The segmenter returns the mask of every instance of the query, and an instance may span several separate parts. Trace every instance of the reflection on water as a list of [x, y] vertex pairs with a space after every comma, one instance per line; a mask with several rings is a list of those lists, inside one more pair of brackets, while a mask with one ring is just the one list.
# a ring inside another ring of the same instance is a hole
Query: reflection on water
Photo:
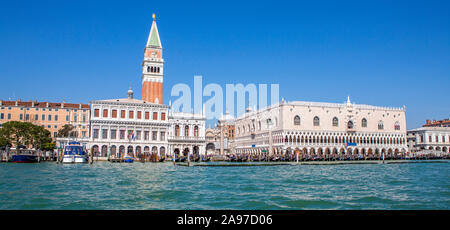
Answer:
[[118, 164], [104, 162], [95, 164], [65, 165], [51, 163], [29, 164], [0, 164], [0, 209], [177, 209], [450, 209], [450, 168], [448, 163], [395, 164], [359, 165], [290, 165], [263, 167], [175, 167], [171, 163], [155, 164], [148, 163]]

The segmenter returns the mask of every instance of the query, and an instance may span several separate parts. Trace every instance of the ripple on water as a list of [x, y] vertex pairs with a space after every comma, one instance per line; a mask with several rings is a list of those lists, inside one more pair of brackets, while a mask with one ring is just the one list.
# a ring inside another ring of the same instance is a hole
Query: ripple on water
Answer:
[[250, 210], [291, 209], [450, 209], [450, 170], [449, 163], [385, 165], [311, 165], [289, 166], [253, 167], [174, 167], [171, 163], [163, 164], [112, 164], [104, 162], [91, 165], [66, 165], [51, 163], [29, 164], [0, 164], [0, 209], [185, 209], [246, 209]]

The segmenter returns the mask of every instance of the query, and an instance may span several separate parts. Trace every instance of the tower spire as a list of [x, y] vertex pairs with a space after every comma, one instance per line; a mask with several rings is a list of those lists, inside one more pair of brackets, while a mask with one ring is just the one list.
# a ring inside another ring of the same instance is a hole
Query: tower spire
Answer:
[[147, 43], [145, 47], [143, 66], [142, 85], [142, 100], [152, 103], [161, 104], [163, 103], [163, 84], [164, 60], [162, 57], [162, 53], [163, 51], [156, 22], [156, 17], [154, 13], [152, 16], [153, 20], [148, 39]]
[[156, 23], [156, 18], [155, 14], [152, 15], [153, 19], [153, 20], [149, 36], [148, 38], [147, 47], [153, 47], [162, 48], [160, 39], [159, 34]]

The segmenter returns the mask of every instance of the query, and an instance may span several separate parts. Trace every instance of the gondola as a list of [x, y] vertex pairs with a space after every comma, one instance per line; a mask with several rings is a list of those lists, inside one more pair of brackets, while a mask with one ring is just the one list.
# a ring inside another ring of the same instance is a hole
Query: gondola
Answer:
[[162, 158], [158, 161], [160, 162], [164, 162], [165, 160], [165, 158]]
[[208, 158], [201, 160], [204, 162], [210, 162], [211, 160], [211, 158], [207, 157]]

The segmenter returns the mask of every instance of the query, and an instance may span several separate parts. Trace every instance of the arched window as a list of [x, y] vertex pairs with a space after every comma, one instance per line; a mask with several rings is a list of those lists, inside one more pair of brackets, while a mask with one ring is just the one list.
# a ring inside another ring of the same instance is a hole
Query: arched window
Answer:
[[367, 119], [365, 118], [363, 118], [361, 122], [361, 127], [367, 127]]
[[147, 70], [148, 73], [149, 71], [150, 73], [151, 69], [148, 65]]
[[186, 125], [185, 128], [185, 136], [188, 137], [189, 135], [189, 126]]
[[300, 116], [296, 115], [298, 116], [295, 116], [294, 121], [294, 125], [298, 126], [302, 123], [301, 122]]
[[151, 67], [151, 72], [154, 72], [154, 67]]
[[200, 127], [196, 126], [194, 128], [194, 136], [197, 137], [199, 136], [199, 128]]
[[400, 130], [400, 123], [397, 121], [394, 126], [395, 130]]
[[178, 136], [176, 137], [180, 136], [180, 129], [179, 125], [176, 125], [175, 128], [175, 136]]
[[320, 121], [319, 117], [315, 116], [313, 120], [313, 125], [316, 126], [320, 126]]
[[348, 121], [348, 129], [353, 129], [354, 125], [352, 121]]
[[338, 118], [336, 117], [334, 117], [332, 121], [334, 127], [338, 127], [339, 123]]
[[160, 67], [157, 67], [157, 73], [160, 73]]
[[271, 128], [271, 127], [273, 123], [272, 122], [272, 118], [271, 120], [270, 118], [266, 120], [267, 127], [268, 129]]
[[379, 121], [378, 124], [378, 128], [379, 130], [383, 130], [384, 128], [384, 126], [383, 121]]

